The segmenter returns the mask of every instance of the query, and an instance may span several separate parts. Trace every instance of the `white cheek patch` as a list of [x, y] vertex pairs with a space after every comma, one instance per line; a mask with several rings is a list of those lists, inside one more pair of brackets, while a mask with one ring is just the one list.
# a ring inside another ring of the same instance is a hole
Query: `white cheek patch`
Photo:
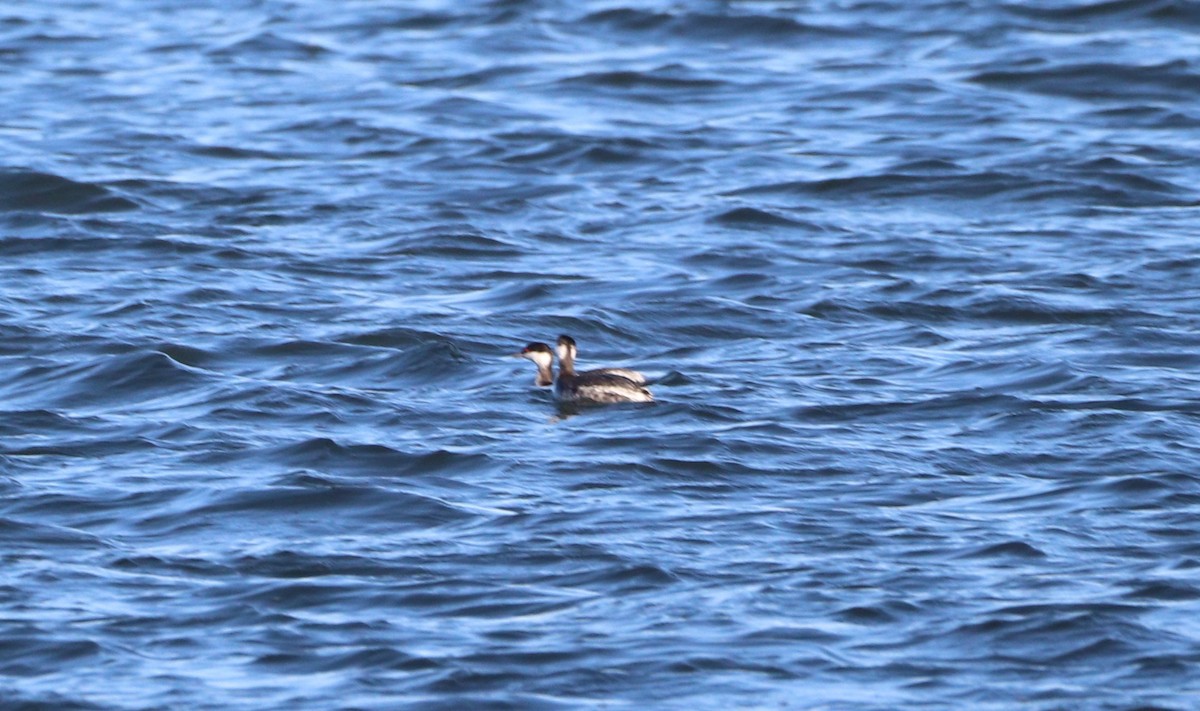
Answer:
[[540, 367], [546, 367], [550, 365], [552, 361], [552, 358], [550, 354], [536, 351], [531, 351], [524, 354], [524, 357], [532, 361]]

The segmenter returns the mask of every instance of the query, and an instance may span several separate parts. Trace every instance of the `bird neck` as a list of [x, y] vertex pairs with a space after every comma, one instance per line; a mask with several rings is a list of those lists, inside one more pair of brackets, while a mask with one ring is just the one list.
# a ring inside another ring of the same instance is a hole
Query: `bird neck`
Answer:
[[535, 382], [539, 386], [547, 386], [553, 384], [554, 378], [552, 365], [548, 363], [544, 364], [539, 363], [537, 377]]
[[560, 358], [560, 370], [562, 375], [571, 376], [575, 376], [574, 361], [573, 356], [569, 355], [565, 357]]

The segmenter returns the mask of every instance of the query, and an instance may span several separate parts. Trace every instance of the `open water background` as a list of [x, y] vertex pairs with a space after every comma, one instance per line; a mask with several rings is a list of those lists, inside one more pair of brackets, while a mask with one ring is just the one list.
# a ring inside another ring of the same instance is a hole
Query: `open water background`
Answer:
[[[0, 688], [4, 708], [454, 708], [1196, 708], [1200, 685], [1200, 3], [1183, 0], [1064, 2], [903, 1], [715, 2], [7, 0], [0, 9]], [[583, 365], [634, 364], [654, 377], [657, 404], [559, 411], [526, 362], [505, 355], [565, 331], [578, 338]]]

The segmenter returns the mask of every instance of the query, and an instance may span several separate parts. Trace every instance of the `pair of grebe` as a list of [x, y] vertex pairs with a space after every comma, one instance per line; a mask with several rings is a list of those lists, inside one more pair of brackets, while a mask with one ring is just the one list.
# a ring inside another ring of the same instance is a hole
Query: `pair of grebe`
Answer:
[[[537, 365], [538, 370], [535, 382], [538, 386], [554, 386], [555, 396], [559, 401], [574, 403], [588, 403], [649, 402], [654, 398], [645, 386], [646, 378], [639, 372], [621, 368], [602, 368], [577, 373], [574, 367], [577, 351], [576, 342], [569, 336], [563, 335], [558, 338], [555, 351], [542, 342], [531, 342], [520, 352], [513, 355], [529, 359]], [[558, 379], [554, 379], [553, 358], [556, 351], [560, 363]]]

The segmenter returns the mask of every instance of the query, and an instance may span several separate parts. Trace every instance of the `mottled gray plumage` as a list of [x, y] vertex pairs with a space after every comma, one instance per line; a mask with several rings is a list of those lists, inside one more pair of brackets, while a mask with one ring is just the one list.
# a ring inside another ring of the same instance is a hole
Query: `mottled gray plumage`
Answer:
[[610, 369], [594, 370], [576, 374], [574, 367], [575, 343], [570, 336], [559, 336], [557, 346], [560, 364], [560, 371], [554, 385], [556, 397], [561, 401], [568, 402], [616, 403], [623, 402], [652, 402], [653, 397], [649, 390], [642, 386], [640, 382], [614, 372]]
[[[600, 368], [584, 371], [578, 375], [603, 374], [617, 375], [628, 379], [639, 385], [646, 385], [647, 379], [643, 374], [635, 370], [624, 368]], [[565, 358], [570, 359], [573, 364], [577, 357], [577, 344], [572, 337], [565, 335], [560, 335], [557, 340], [556, 351], [561, 361]]]

